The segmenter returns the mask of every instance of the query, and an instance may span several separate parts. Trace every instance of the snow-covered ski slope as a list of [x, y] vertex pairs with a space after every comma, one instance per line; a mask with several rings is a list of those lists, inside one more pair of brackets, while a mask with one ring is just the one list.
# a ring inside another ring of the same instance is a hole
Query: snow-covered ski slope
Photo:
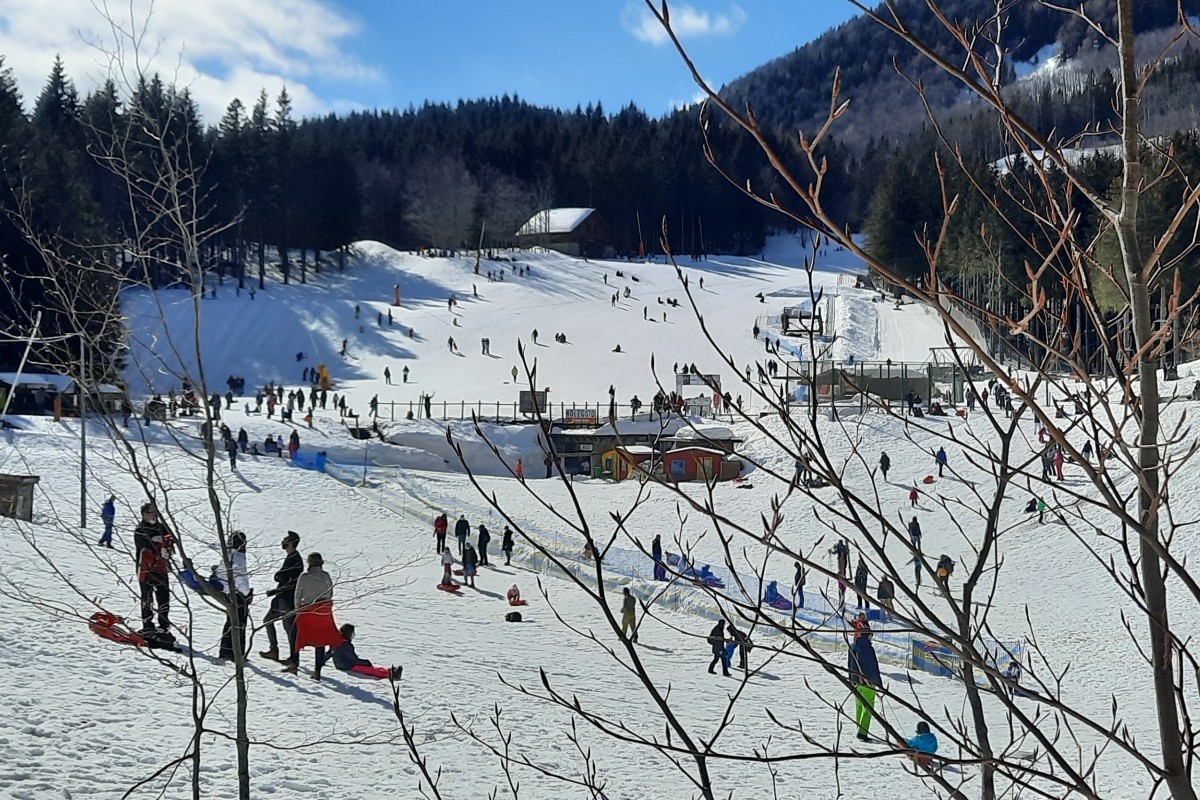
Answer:
[[[249, 534], [255, 619], [261, 619], [284, 531], [300, 531], [302, 553], [321, 552], [334, 579], [338, 620], [356, 624], [358, 653], [378, 664], [403, 663], [402, 704], [446, 797], [510, 796], [493, 756], [451, 724], [450, 713], [494, 743], [487, 716], [498, 702], [516, 754], [571, 776], [585, 770], [565, 713], [503, 685], [495, 675], [537, 691], [542, 668], [555, 688], [647, 735], [662, 735], [662, 722], [643, 691], [603, 648], [627, 658], [590, 600], [520, 546], [513, 566], [481, 569], [477, 588], [453, 597], [437, 590], [430, 519], [439, 508], [491, 527], [494, 565], [502, 526], [466, 476], [451, 471], [431, 442], [446, 432], [441, 423], [421, 421], [422, 447], [406, 449], [352, 441], [329, 410], [300, 432], [305, 448], [326, 449], [340, 464], [328, 476], [272, 458], [241, 458], [237, 474], [220, 465], [217, 475], [231, 522]], [[682, 294], [665, 266], [588, 263], [555, 255], [521, 255], [533, 275], [492, 283], [472, 277], [469, 260], [428, 259], [363, 244], [361, 262], [298, 287], [273, 287], [252, 300], [227, 285], [203, 305], [201, 344], [207, 376], [222, 389], [227, 373], [245, 375], [248, 387], [273, 379], [298, 384], [297, 349], [328, 365], [363, 414], [371, 394], [406, 402], [425, 390], [455, 399], [507, 393], [516, 339], [539, 329], [539, 381], [572, 402], [604, 400], [611, 382], [621, 398], [654, 393], [648, 362], [716, 364], [686, 309], [668, 310], [668, 324], [642, 321], [641, 306]], [[136, 620], [137, 602], [116, 578], [130, 576], [133, 513], [145, 495], [126, 470], [126, 457], [95, 423], [89, 431], [90, 529], [77, 533], [79, 424], [24, 418], [0, 443], [0, 471], [41, 475], [34, 525], [0, 521], [0, 580], [7, 612], [0, 616], [0, 797], [116, 797], [188, 748], [191, 694], [172, 671], [94, 636], [84, 623], [94, 603]], [[991, 621], [1003, 640], [1022, 638], [1027, 611], [1056, 670], [1069, 665], [1064, 697], [1107, 724], [1112, 696], [1139, 742], [1154, 741], [1154, 721], [1145, 670], [1123, 631], [1120, 590], [1101, 578], [1086, 549], [1057, 524], [1039, 525], [1022, 513], [1024, 491], [1005, 503], [999, 588]], [[250, 678], [252, 735], [268, 744], [252, 751], [253, 797], [417, 797], [418, 773], [397, 741], [387, 685], [328, 670], [320, 685], [256, 659]], [[962, 554], [977, 522], [969, 512], [991, 485], [988, 474], [948, 447], [953, 475], [932, 485], [914, 513], [907, 500], [911, 480], [935, 471], [930, 432], [874, 414], [818, 421], [817, 432], [849, 483], [866, 489], [880, 450], [892, 458], [892, 483], [880, 485], [882, 503], [900, 519], [920, 516], [926, 554]], [[744, 754], [772, 735], [771, 752], [813, 751], [799, 735], [773, 729], [766, 710], [826, 744], [853, 738], [852, 723], [812, 695], [814, 690], [854, 711], [846, 692], [820, 667], [790, 653], [770, 656], [772, 637], [761, 634], [751, 662], [766, 666], [748, 685], [721, 743]], [[685, 589], [657, 604], [641, 628], [639, 655], [700, 739], [716, 731], [734, 680], [707, 675], [706, 632], [717, 609], [699, 591]], [[738, 363], [765, 355], [749, 334], [756, 315], [776, 313], [808, 279], [780, 244], [763, 259], [721, 259], [686, 268], [701, 314]], [[926, 309], [872, 303], [869, 293], [838, 285], [838, 273], [855, 267], [832, 252], [817, 282], [838, 293], [839, 342], [858, 357], [904, 358], [944, 343], [942, 329]], [[161, 499], [194, 553], [212, 541], [196, 452], [196, 421], [151, 428], [136, 453], [172, 487]], [[899, 758], [860, 761], [780, 763], [776, 769], [786, 797], [937, 797]], [[685, 798], [694, 794], [685, 777], [654, 751], [622, 747], [583, 724], [579, 732], [612, 798]], [[719, 559], [715, 533], [691, 513], [681, 521], [674, 496], [655, 488], [625, 527], [643, 542], [660, 533], [669, 551], [687, 544], [699, 558]], [[931, 719], [944, 726], [963, 713], [964, 693], [955, 681], [913, 672], [888, 658], [882, 670], [889, 690], [923, 702]], [[516, 482], [485, 468], [480, 486], [569, 555], [583, 546]], [[221, 620], [176, 586], [173, 621], [196, 631], [197, 666], [212, 686], [231, 670], [214, 659]], [[721, 515], [754, 528], [782, 487], [761, 469], [742, 487], [717, 485], [714, 498]], [[639, 489], [636, 483], [577, 482], [583, 512], [598, 532], [612, 531], [611, 512], [628, 508]], [[1152, 785], [1130, 759], [1109, 748], [1094, 772], [1100, 797], [1146, 797]], [[827, 560], [831, 540], [809, 503], [795, 496], [783, 505], [788, 542]], [[772, 775], [760, 766], [722, 760], [711, 765], [721, 796], [772, 797]], [[232, 797], [236, 784], [232, 745], [212, 735], [205, 739], [204, 797]], [[764, 467], [790, 476], [792, 460], [769, 439], [780, 425], [767, 419], [767, 433], [734, 423], [745, 451]], [[523, 798], [586, 797], [588, 793], [517, 767]], [[117, 550], [95, 550], [99, 505], [111, 490], [119, 497]], [[168, 290], [161, 293], [175, 344], [189, 346], [190, 312]], [[130, 297], [135, 342], [162, 341], [161, 329], [145, 321], [153, 297]], [[235, 411], [226, 418], [256, 441], [291, 427]], [[522, 625], [505, 625], [503, 594], [514, 581], [531, 600]], [[220, 693], [208, 724], [225, 734], [233, 730], [232, 689]], [[406, 293], [393, 330], [374, 324], [398, 279]], [[996, 708], [993, 747], [1030, 750]], [[641, 302], [610, 306], [617, 268], [642, 279], [628, 284]], [[607, 587], [615, 604], [623, 584], [648, 601], [656, 597], [649, 581], [617, 576]], [[528, 482], [559, 512], [572, 504], [554, 481]], [[926, 421], [988, 438], [986, 423], [978, 417]], [[1175, 518], [1196, 519], [1200, 500], [1185, 491], [1172, 498]], [[408, 363], [417, 385], [385, 387], [380, 374]], [[885, 701], [882, 713], [909, 731], [917, 716]], [[912, 578], [899, 541], [887, 552], [901, 580]], [[792, 565], [773, 558], [766, 571], [786, 586]], [[1195, 533], [1186, 528], [1173, 545], [1183, 554], [1195, 548]], [[551, 612], [540, 585], [566, 623], [596, 635], [596, 643], [573, 632]], [[491, 336], [498, 360], [478, 355], [478, 337]], [[952, 517], [933, 503], [935, 496], [962, 500]], [[451, 290], [461, 299], [456, 328], [444, 301]], [[833, 593], [824, 579], [812, 578], [809, 596]], [[443, 340], [453, 332], [465, 356], [450, 355]], [[191, 796], [182, 777], [165, 796]], [[342, 338], [352, 338], [349, 360], [336, 356]], [[80, 591], [65, 590], [56, 571], [76, 582]], [[565, 332], [571, 345], [554, 345], [555, 332]], [[216, 557], [202, 553], [195, 561], [205, 569]], [[159, 796], [152, 784], [134, 797]]]

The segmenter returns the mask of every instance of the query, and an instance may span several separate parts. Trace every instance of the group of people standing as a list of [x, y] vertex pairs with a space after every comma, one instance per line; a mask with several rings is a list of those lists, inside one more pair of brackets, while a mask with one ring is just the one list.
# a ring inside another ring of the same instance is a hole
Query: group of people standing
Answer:
[[[491, 533], [482, 522], [477, 527], [477, 535], [474, 543], [469, 541], [471, 526], [464, 515], [460, 515], [454, 526], [454, 533], [465, 586], [474, 587], [479, 566], [489, 566], [489, 547], [491, 540]], [[433, 526], [435, 538], [435, 549], [442, 567], [442, 586], [453, 586], [454, 553], [446, 541], [449, 529], [448, 516], [444, 511], [434, 519]], [[514, 533], [507, 524], [502, 534], [501, 549], [505, 559], [505, 565], [510, 565], [514, 544]]]

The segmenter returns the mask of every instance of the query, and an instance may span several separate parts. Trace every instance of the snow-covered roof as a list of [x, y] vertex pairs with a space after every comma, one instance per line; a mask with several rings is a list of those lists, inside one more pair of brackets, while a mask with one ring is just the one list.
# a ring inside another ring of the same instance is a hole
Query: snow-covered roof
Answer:
[[0, 382], [12, 386], [22, 386], [32, 389], [40, 388], [45, 389], [52, 389], [60, 393], [71, 390], [74, 386], [74, 379], [69, 376], [51, 373], [39, 373], [21, 372], [19, 378], [16, 372], [0, 372]]
[[534, 214], [517, 232], [516, 236], [570, 233], [579, 227], [595, 210], [591, 208], [555, 208], [541, 210]]
[[721, 425], [703, 423], [681, 427], [672, 437], [675, 441], [694, 440], [708, 440], [721, 441], [735, 439], [734, 433], [728, 428]]
[[621, 451], [631, 455], [652, 455], [656, 452], [654, 448], [646, 445], [630, 445], [626, 446], [620, 446], [615, 449]]

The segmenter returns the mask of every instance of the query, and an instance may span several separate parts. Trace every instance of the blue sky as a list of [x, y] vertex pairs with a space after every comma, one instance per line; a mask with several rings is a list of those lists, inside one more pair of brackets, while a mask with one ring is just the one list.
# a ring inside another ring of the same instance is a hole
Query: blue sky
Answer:
[[[286, 84], [301, 115], [364, 108], [403, 108], [423, 102], [515, 94], [530, 102], [569, 109], [599, 100], [609, 113], [632, 101], [654, 116], [695, 98], [697, 92], [681, 62], [638, 0], [229, 0], [134, 0], [114, 5], [145, 27], [152, 46], [143, 55], [158, 70], [189, 86], [209, 120], [236, 95], [249, 104], [263, 87], [273, 94]], [[671, 4], [672, 17], [703, 74], [717, 86], [791, 50], [852, 16], [851, 6], [839, 0], [693, 0]], [[63, 55], [70, 73], [85, 91], [103, 79], [111, 66], [105, 54], [115, 49], [109, 27], [91, 5], [77, 0], [13, 0], [0, 5], [0, 54], [15, 72], [28, 104], [42, 86], [56, 52]]]

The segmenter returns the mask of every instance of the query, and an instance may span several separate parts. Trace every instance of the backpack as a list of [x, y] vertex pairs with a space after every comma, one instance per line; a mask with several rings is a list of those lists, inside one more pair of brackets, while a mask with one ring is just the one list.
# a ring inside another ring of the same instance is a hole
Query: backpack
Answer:
[[505, 622], [522, 622], [522, 614], [518, 611], [511, 611], [505, 614]]

